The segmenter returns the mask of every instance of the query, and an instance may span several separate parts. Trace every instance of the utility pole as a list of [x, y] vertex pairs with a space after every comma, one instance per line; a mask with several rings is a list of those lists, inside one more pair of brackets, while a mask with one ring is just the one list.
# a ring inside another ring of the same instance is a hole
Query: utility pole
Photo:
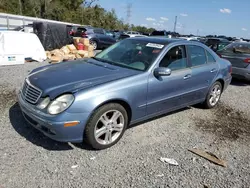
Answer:
[[21, 16], [22, 14], [22, 5], [21, 0], [19, 0], [19, 12]]
[[175, 16], [174, 28], [174, 32], [176, 32], [177, 19], [177, 16]]
[[127, 15], [126, 20], [127, 24], [131, 25], [130, 24], [130, 21], [132, 13], [132, 3], [128, 3], [126, 9], [126, 13]]

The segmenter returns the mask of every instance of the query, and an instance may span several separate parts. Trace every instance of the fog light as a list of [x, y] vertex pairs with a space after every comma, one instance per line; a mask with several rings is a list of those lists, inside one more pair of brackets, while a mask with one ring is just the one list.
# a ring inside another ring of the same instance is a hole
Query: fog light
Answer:
[[80, 122], [78, 121], [73, 121], [69, 122], [66, 122], [64, 123], [64, 127], [70, 127], [78, 125]]

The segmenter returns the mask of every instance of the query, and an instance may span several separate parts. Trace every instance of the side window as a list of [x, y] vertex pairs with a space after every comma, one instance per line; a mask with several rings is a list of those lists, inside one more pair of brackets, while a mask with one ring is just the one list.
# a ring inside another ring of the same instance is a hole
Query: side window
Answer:
[[172, 48], [171, 48], [163, 58], [161, 61], [159, 65], [159, 67], [166, 67], [171, 69], [172, 71], [177, 70], [183, 69], [187, 68], [187, 60], [186, 55], [185, 46], [176, 46]]
[[193, 45], [189, 45], [188, 47], [187, 45], [189, 56], [190, 56], [190, 60], [192, 64], [193, 68], [195, 66], [200, 66], [206, 64], [207, 60], [206, 56], [205, 51], [202, 47]]
[[206, 50], [207, 57], [207, 61], [208, 63], [212, 63], [216, 62], [213, 56], [207, 51]]

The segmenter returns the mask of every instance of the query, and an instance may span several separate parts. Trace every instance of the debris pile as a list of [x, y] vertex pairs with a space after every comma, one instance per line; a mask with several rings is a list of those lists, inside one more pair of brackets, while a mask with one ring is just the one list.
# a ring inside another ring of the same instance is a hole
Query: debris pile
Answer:
[[46, 55], [48, 59], [49, 59], [51, 63], [58, 63], [64, 61], [74, 60], [76, 59], [93, 57], [95, 56], [94, 49], [94, 47], [89, 43], [89, 39], [85, 38], [74, 38], [74, 44], [67, 45], [62, 47], [61, 49], [57, 49], [50, 51], [46, 51]]

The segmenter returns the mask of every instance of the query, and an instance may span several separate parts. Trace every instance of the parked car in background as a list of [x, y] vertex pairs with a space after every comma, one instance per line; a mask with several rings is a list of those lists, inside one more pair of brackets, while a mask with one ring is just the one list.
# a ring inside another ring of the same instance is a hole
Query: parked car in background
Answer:
[[115, 38], [115, 33], [112, 31], [106, 30], [106, 35], [110, 36], [114, 38]]
[[221, 50], [217, 51], [217, 54], [221, 57], [226, 59], [230, 61], [232, 65], [232, 76], [235, 77], [242, 79], [244, 79], [250, 81], [250, 43], [246, 42], [235, 42], [230, 44]]
[[124, 34], [124, 31], [115, 30], [113, 31], [115, 35], [115, 38], [118, 42], [119, 37], [123, 34]]
[[147, 37], [147, 36], [140, 34], [129, 34], [123, 33], [125, 34], [121, 34], [119, 38], [116, 40], [119, 41], [127, 38], [140, 37]]
[[123, 40], [106, 49], [93, 58], [61, 63], [38, 68], [32, 71], [25, 80], [23, 87], [18, 95], [19, 104], [26, 120], [48, 137], [63, 142], [80, 142], [84, 140], [95, 149], [105, 149], [118, 142], [129, 125], [194, 104], [201, 103], [207, 108], [212, 108], [216, 106], [223, 92], [228, 86], [231, 81], [231, 66], [230, 62], [217, 56], [211, 49], [201, 43], [182, 40], [147, 37], [136, 37]]
[[77, 30], [78, 26], [73, 26], [69, 32], [70, 37], [71, 36], [74, 36]]
[[140, 32], [132, 31], [128, 31], [124, 32], [125, 34], [132, 35], [141, 35], [141, 33]]
[[152, 36], [161, 36], [168, 37], [168, 35], [167, 31], [163, 30], [159, 31], [156, 30], [154, 31], [149, 35]]
[[206, 39], [201, 37], [180, 37], [178, 38], [184, 39], [190, 41], [196, 41], [204, 43]]
[[101, 28], [87, 27], [78, 27], [76, 32], [74, 36], [77, 37], [89, 38], [90, 42], [94, 47], [94, 50], [99, 49], [105, 48], [115, 43], [116, 41], [116, 39], [114, 37], [107, 35], [105, 30]]
[[205, 44], [209, 47], [214, 51], [216, 52], [216, 51], [221, 49], [227, 45], [231, 43], [231, 42], [226, 39], [222, 38], [208, 38], [205, 40]]

